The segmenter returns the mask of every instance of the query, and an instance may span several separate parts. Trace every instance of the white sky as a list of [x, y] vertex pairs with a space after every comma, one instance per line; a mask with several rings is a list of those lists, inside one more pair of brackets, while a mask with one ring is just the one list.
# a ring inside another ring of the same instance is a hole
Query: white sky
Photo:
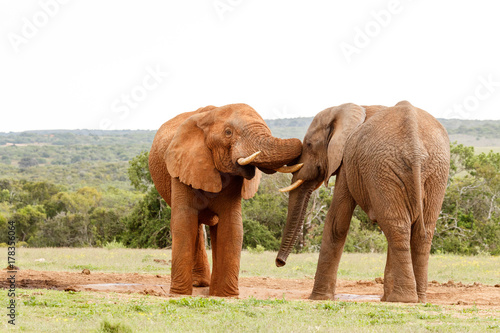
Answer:
[[[144, 0], [63, 0], [0, 0], [0, 132], [40, 129], [114, 128], [119, 129], [156, 129], [164, 122], [177, 114], [210, 104], [219, 105], [241, 102], [251, 105], [266, 119], [315, 115], [324, 108], [347, 102], [390, 105], [406, 99], [437, 117], [471, 119], [500, 119], [500, 1], [379, 0], [373, 1], [210, 0], [186, 1]], [[156, 81], [148, 74], [158, 70], [169, 75], [160, 74]], [[346, 58], [341, 47], [357, 51]], [[363, 38], [358, 32], [368, 30], [370, 36]], [[373, 13], [381, 13], [378, 24]]]

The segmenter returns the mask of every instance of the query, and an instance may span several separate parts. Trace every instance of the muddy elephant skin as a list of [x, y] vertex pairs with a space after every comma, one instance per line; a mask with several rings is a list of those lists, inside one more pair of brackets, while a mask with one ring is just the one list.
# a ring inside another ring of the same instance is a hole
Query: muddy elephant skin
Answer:
[[[157, 132], [153, 142], [149, 157], [149, 167], [156, 189], [171, 208], [172, 259], [171, 282], [170, 292], [174, 294], [191, 294], [193, 286], [209, 286], [209, 294], [217, 296], [238, 296], [238, 278], [243, 235], [241, 211], [241, 199], [251, 198], [257, 191], [262, 171], [272, 173], [289, 163], [300, 155], [302, 146], [299, 139], [289, 139], [285, 140], [273, 137], [267, 125], [254, 109], [244, 104], [233, 104], [221, 107], [209, 106], [194, 111], [181, 114], [163, 124]], [[211, 274], [205, 247], [203, 224], [209, 225], [212, 250], [213, 269]]]

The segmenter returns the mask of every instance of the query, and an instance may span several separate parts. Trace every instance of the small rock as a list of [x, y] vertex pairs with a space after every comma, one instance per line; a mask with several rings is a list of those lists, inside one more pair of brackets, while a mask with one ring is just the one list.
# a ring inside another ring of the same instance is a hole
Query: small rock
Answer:
[[500, 284], [495, 284], [494, 287], [500, 288]]
[[90, 275], [91, 273], [89, 269], [83, 269], [81, 273], [86, 275]]
[[435, 284], [439, 285], [439, 282], [435, 280], [430, 281], [432, 282], [430, 283]]
[[359, 285], [371, 286], [375, 285], [375, 282], [371, 281], [363, 280], [358, 280], [357, 283]]
[[64, 289], [64, 291], [69, 292], [69, 291], [74, 292], [78, 292], [78, 290], [74, 287], [68, 287]]
[[40, 259], [36, 259], [33, 261], [38, 262], [43, 262], [47, 261], [43, 258], [38, 258]]
[[156, 276], [157, 278], [161, 278], [161, 275], [157, 274]]
[[375, 282], [378, 284], [384, 284], [384, 279], [381, 277], [377, 277], [376, 279], [375, 277]]
[[167, 265], [168, 263], [168, 261], [164, 259], [153, 259], [153, 261], [161, 264]]

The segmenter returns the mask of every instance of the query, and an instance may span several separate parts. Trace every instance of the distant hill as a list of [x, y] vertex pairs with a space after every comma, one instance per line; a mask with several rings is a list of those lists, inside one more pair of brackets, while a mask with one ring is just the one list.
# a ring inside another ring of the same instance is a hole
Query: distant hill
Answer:
[[[500, 147], [500, 120], [471, 120], [449, 119], [442, 119], [438, 118], [448, 132], [451, 142], [456, 141], [465, 145], [480, 147]], [[302, 118], [281, 119], [269, 120], [265, 120], [271, 129], [273, 135], [283, 138], [290, 138], [294, 137], [302, 140], [306, 132], [308, 127], [312, 121], [313, 117], [306, 117]]]
[[[156, 131], [150, 130], [81, 130], [43, 130], [19, 132], [0, 132], [0, 146], [15, 144], [19, 146], [30, 145], [53, 145], [57, 146], [78, 145], [106, 146], [113, 145], [131, 145], [137, 147], [147, 148], [151, 145]], [[451, 141], [457, 141], [465, 145], [480, 147], [500, 147], [500, 120], [483, 120], [438, 119], [448, 131]], [[294, 118], [266, 120], [266, 122], [275, 136], [283, 138], [298, 138], [302, 140], [311, 122], [314, 117], [305, 117], [301, 118]]]

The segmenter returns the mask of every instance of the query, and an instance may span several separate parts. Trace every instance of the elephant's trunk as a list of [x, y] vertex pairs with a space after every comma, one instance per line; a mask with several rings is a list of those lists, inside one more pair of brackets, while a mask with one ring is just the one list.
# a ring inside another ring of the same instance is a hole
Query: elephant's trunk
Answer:
[[300, 140], [295, 138], [289, 139], [282, 139], [274, 137], [271, 135], [264, 135], [252, 140], [252, 144], [251, 144], [253, 151], [249, 152], [250, 154], [256, 151], [261, 151], [261, 153], [252, 160], [251, 164], [260, 168], [274, 170], [288, 164], [300, 156], [302, 149], [302, 144]]
[[276, 260], [276, 266], [280, 267], [286, 265], [286, 260], [296, 242], [303, 224], [306, 210], [312, 192], [315, 188], [315, 182], [305, 182], [303, 185], [291, 191], [289, 195], [289, 199], [287, 221], [285, 227], [281, 244]]

